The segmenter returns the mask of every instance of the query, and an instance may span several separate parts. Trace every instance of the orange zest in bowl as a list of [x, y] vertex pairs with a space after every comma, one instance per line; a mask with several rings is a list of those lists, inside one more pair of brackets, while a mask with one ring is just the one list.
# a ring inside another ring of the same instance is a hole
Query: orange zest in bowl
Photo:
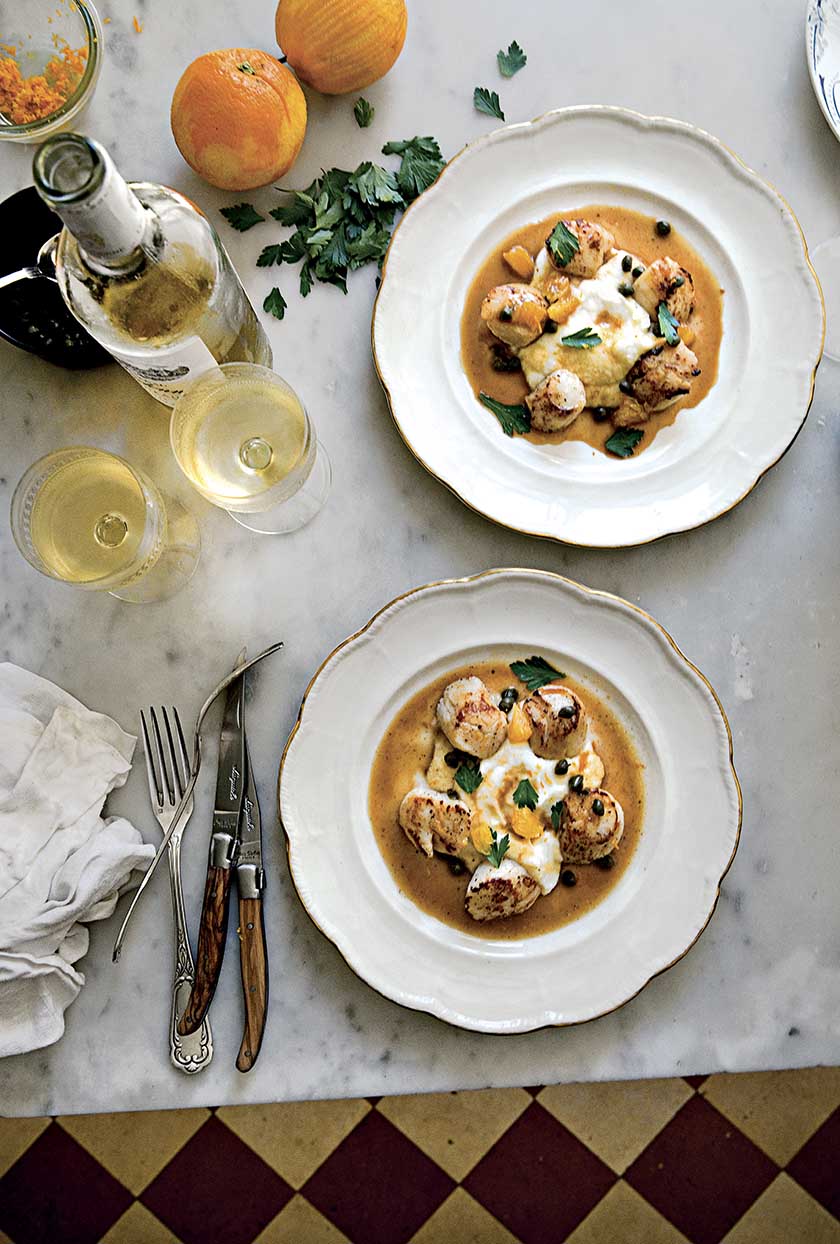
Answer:
[[2, 43], [0, 50], [7, 54], [0, 58], [0, 110], [13, 125], [24, 125], [46, 118], [63, 106], [77, 89], [85, 71], [88, 53], [86, 48], [73, 49], [65, 41], [54, 38], [58, 52], [49, 59], [42, 73], [24, 78], [16, 59], [16, 48]]

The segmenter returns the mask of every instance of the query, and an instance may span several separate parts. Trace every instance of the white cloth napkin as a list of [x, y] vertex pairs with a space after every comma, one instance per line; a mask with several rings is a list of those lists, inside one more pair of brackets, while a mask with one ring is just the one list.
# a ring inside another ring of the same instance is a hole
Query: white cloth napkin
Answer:
[[89, 933], [84, 923], [110, 916], [122, 891], [138, 881], [131, 873], [148, 868], [155, 851], [125, 819], [100, 817], [106, 795], [126, 781], [136, 741], [108, 717], [91, 711], [54, 684], [10, 663], [0, 663], [0, 1057], [52, 1045], [64, 1033], [64, 1012], [83, 986], [85, 977], [73, 966], [88, 950]]

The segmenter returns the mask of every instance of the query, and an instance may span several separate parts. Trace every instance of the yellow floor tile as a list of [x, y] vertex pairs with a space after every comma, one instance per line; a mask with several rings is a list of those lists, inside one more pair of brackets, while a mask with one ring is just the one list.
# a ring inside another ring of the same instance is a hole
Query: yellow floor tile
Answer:
[[700, 1092], [719, 1110], [740, 1128], [779, 1165], [786, 1164], [840, 1103], [840, 1068], [812, 1068], [789, 1071], [713, 1075], [703, 1085]]
[[530, 1103], [531, 1096], [522, 1089], [490, 1089], [468, 1092], [412, 1095], [382, 1099], [377, 1109], [456, 1180], [461, 1180]]
[[92, 1154], [107, 1170], [137, 1196], [167, 1164], [209, 1116], [209, 1111], [202, 1109], [174, 1110], [59, 1117], [60, 1125]]
[[179, 1244], [179, 1239], [139, 1202], [135, 1202], [102, 1238], [99, 1244]]
[[628, 1185], [619, 1181], [567, 1239], [566, 1244], [687, 1244], [686, 1238]]
[[50, 1118], [0, 1118], [0, 1178], [15, 1163], [50, 1123]]
[[410, 1244], [516, 1244], [516, 1238], [463, 1189], [457, 1188], [411, 1239]]
[[370, 1104], [361, 1099], [224, 1107], [217, 1112], [218, 1117], [295, 1188], [299, 1188], [370, 1109]]
[[620, 1175], [668, 1122], [691, 1095], [691, 1088], [680, 1078], [626, 1082], [558, 1085], [544, 1089], [536, 1099], [616, 1172]]
[[840, 1244], [840, 1224], [785, 1173], [781, 1173], [776, 1179], [726, 1236], [723, 1244], [809, 1244]]
[[308, 1202], [297, 1194], [268, 1225], [253, 1243], [256, 1244], [348, 1244], [347, 1237]]

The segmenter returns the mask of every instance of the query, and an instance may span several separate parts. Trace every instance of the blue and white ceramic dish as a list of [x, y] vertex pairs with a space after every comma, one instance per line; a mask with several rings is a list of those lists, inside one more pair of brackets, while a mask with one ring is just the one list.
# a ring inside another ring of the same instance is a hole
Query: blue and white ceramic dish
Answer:
[[808, 0], [806, 31], [806, 55], [813, 88], [822, 111], [836, 137], [840, 140], [840, 0]]

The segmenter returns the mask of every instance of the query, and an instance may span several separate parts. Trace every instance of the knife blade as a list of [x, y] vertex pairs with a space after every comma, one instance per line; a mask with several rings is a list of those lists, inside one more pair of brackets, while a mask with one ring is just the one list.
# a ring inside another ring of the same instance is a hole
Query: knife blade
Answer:
[[259, 1053], [266, 1023], [268, 996], [268, 967], [263, 904], [265, 877], [262, 865], [261, 818], [251, 759], [246, 736], [245, 751], [246, 783], [240, 825], [240, 847], [236, 866], [239, 897], [239, 915], [240, 961], [245, 1013], [245, 1026], [236, 1065], [238, 1071], [247, 1072], [252, 1068]]
[[[178, 1024], [179, 1034], [186, 1035], [198, 1030], [212, 1001], [218, 981], [224, 954], [229, 912], [230, 888], [238, 850], [239, 826], [245, 787], [245, 744], [243, 724], [244, 675], [228, 688], [220, 734], [220, 744], [216, 791], [208, 865], [196, 953], [196, 972], [190, 996]], [[236, 664], [245, 659], [244, 649]]]

